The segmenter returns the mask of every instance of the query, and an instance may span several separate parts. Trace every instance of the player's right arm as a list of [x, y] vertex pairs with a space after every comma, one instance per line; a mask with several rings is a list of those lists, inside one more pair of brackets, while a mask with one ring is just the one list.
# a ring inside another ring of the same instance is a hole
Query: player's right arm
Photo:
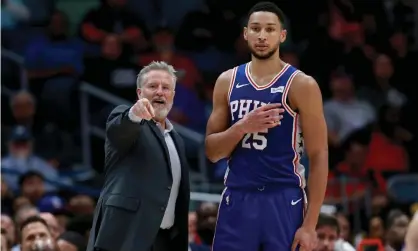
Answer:
[[213, 95], [213, 109], [207, 124], [205, 145], [207, 158], [212, 162], [216, 162], [229, 156], [243, 137], [246, 132], [242, 131], [237, 123], [229, 127], [230, 121], [230, 116], [228, 100], [228, 94], [232, 78], [233, 70], [229, 70], [222, 73], [218, 78], [215, 84]]
[[106, 126], [106, 136], [109, 141], [117, 148], [125, 149], [129, 148], [138, 137], [142, 128], [142, 124], [143, 120], [151, 120], [154, 116], [154, 111], [152, 106], [148, 100], [144, 98], [139, 100], [131, 107], [125, 105], [121, 105], [115, 108], [110, 114], [107, 121]]

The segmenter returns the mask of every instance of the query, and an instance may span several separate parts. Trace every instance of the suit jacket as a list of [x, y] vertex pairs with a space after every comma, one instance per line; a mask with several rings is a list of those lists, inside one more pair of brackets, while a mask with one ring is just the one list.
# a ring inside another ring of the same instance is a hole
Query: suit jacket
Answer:
[[[130, 107], [122, 105], [115, 108], [109, 116], [106, 126], [105, 159], [105, 182], [96, 208], [87, 251], [92, 251], [96, 248], [108, 251], [149, 251], [159, 230], [169, 197], [172, 183], [172, 178], [169, 154], [162, 132], [155, 122], [143, 120], [139, 123], [132, 122], [128, 116]], [[188, 166], [185, 154], [184, 144], [179, 134], [172, 130], [170, 134], [175, 144], [181, 163], [181, 181], [175, 209], [175, 222], [171, 232], [173, 247], [180, 251], [188, 251], [188, 215], [190, 196]]]

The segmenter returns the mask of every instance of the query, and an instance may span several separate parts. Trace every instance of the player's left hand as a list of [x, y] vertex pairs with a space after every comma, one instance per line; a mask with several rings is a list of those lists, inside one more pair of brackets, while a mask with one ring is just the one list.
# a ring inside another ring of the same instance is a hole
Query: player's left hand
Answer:
[[311, 251], [315, 249], [317, 244], [317, 235], [315, 229], [313, 229], [302, 226], [303, 227], [299, 228], [295, 234], [294, 240], [292, 246], [292, 251], [296, 251], [298, 246], [300, 247], [298, 251]]

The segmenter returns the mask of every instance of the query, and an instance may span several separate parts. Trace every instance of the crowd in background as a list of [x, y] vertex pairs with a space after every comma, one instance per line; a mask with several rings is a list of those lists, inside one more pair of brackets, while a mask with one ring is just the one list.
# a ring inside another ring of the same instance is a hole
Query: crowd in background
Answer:
[[[82, 160], [80, 122], [79, 86], [83, 81], [130, 101], [135, 101], [136, 76], [141, 67], [155, 60], [163, 60], [174, 66], [179, 73], [174, 105], [169, 117], [173, 121], [201, 134], [205, 133], [206, 122], [212, 110], [213, 84], [221, 72], [251, 59], [242, 31], [247, 12], [256, 1], [217, 0], [182, 1], [175, 5], [171, 1], [78, 0], [1, 0], [2, 50], [7, 50], [23, 57], [26, 75], [22, 75], [18, 65], [2, 56], [2, 110], [1, 133], [2, 165], [1, 208], [2, 250], [29, 250], [35, 238], [28, 225], [38, 226], [39, 235], [52, 240], [52, 246], [58, 245], [61, 251], [84, 250], [88, 236], [95, 204], [95, 198], [80, 191], [68, 191], [65, 185], [72, 186], [77, 183], [73, 172]], [[413, 45], [418, 45], [413, 1], [388, 0], [383, 1], [327, 0], [320, 1], [278, 0], [276, 2], [286, 15], [287, 40], [280, 48], [282, 59], [315, 78], [322, 90], [329, 137], [330, 171], [326, 205], [335, 205], [331, 211], [338, 220], [341, 239], [357, 247], [364, 238], [379, 239], [388, 250], [400, 250], [410, 215], [417, 209], [413, 199], [401, 201], [388, 193], [388, 180], [397, 175], [418, 172], [416, 135], [418, 126], [415, 119], [417, 90], [414, 77], [418, 55]], [[200, 205], [189, 216], [189, 232], [192, 251], [205, 251], [212, 243], [218, 205], [208, 202]], [[90, 107], [92, 122], [103, 127], [109, 111], [114, 107], [100, 101], [94, 101]], [[93, 147], [93, 168], [100, 173], [103, 163], [103, 141], [96, 138]], [[227, 163], [221, 161], [209, 167], [208, 180], [221, 184]], [[361, 224], [353, 229], [354, 215], [359, 215]], [[20, 83], [27, 81], [28, 89], [21, 91]], [[83, 184], [98, 187], [94, 179]], [[367, 205], [358, 203], [363, 200], [368, 201], [370, 209], [367, 213]]]

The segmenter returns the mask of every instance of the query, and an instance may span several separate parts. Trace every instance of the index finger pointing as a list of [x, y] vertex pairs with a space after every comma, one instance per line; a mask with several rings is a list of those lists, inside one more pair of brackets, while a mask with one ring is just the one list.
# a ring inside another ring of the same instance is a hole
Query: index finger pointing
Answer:
[[153, 118], [155, 116], [154, 111], [154, 110], [151, 103], [148, 99], [144, 98], [142, 99], [141, 100], [143, 105]]
[[271, 109], [278, 108], [282, 106], [281, 103], [269, 103], [271, 104], [267, 104], [260, 107], [258, 109], [262, 111], [266, 111]]
[[152, 117], [155, 117], [155, 113], [152, 105], [149, 103], [148, 107], [148, 111], [149, 111]]

